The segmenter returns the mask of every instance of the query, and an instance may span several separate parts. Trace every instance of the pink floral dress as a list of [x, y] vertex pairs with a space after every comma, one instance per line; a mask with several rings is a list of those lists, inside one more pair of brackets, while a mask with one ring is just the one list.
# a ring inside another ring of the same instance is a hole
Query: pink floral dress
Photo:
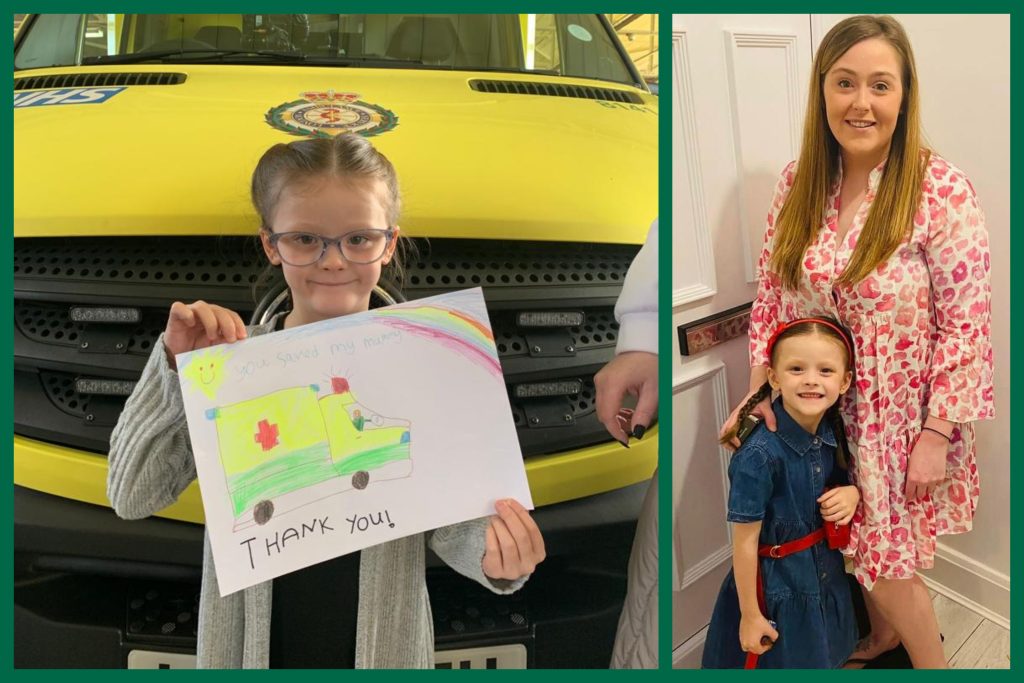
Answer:
[[[854, 386], [841, 400], [847, 431], [855, 456], [851, 469], [852, 478], [863, 498], [853, 522], [847, 555], [853, 555], [856, 579], [870, 590], [878, 578], [911, 578], [917, 570], [933, 567], [937, 535], [970, 531], [979, 493], [973, 421], [994, 417], [988, 234], [973, 187], [961, 171], [933, 153], [924, 180], [921, 201], [910, 236], [896, 252], [865, 279], [853, 285], [835, 284], [850, 260], [881, 178], [884, 162], [871, 172], [866, 197], [841, 245], [837, 241], [840, 182], [832, 190], [821, 229], [806, 253], [799, 289], [786, 290], [770, 266], [775, 221], [793, 182], [795, 161], [782, 172], [767, 220], [764, 248], [760, 257], [758, 295], [752, 307], [749, 333], [751, 365], [767, 365], [766, 342], [780, 322], [811, 315], [829, 315], [841, 321], [854, 335], [856, 356]], [[909, 455], [929, 414], [957, 423], [946, 460], [946, 478], [931, 494], [918, 501], [907, 500], [904, 491]]]

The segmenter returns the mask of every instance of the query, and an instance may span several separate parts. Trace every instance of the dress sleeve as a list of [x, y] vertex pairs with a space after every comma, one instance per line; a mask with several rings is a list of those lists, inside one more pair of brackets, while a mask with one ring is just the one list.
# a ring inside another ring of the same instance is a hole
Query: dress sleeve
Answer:
[[623, 353], [629, 351], [643, 351], [654, 354], [658, 353], [658, 223], [656, 219], [651, 227], [645, 242], [630, 266], [625, 277], [623, 287], [615, 307], [615, 316], [620, 325], [616, 353]]
[[957, 423], [994, 418], [993, 376], [993, 352], [991, 342], [991, 298], [989, 242], [983, 214], [973, 188], [963, 173], [952, 171], [949, 177], [950, 186], [942, 185], [937, 193], [941, 198], [945, 192], [945, 202], [928, 208], [932, 213], [925, 249], [925, 257], [930, 277], [936, 340], [930, 364], [928, 414]]
[[758, 286], [757, 295], [753, 303], [750, 316], [749, 335], [750, 363], [751, 367], [768, 365], [767, 346], [768, 340], [778, 325], [781, 314], [780, 305], [781, 279], [769, 269], [776, 221], [792, 184], [796, 162], [787, 165], [781, 174], [777, 183], [766, 222], [763, 245], [758, 264]]
[[729, 466], [730, 489], [728, 503], [727, 521], [737, 523], [751, 523], [763, 520], [774, 489], [773, 469], [770, 465], [772, 460], [766, 451], [756, 446], [746, 446], [740, 448], [733, 456]]
[[167, 362], [162, 334], [156, 342], [138, 383], [128, 400], [112, 433], [108, 462], [107, 495], [115, 512], [124, 519], [140, 519], [151, 515], [174, 503], [183, 490], [196, 478], [196, 474], [178, 376]]
[[513, 580], [491, 579], [483, 573], [482, 562], [486, 549], [485, 535], [490, 519], [485, 517], [439, 528], [427, 534], [428, 546], [447, 564], [462, 575], [475, 581], [495, 593], [508, 594], [515, 592], [525, 584], [529, 575]]

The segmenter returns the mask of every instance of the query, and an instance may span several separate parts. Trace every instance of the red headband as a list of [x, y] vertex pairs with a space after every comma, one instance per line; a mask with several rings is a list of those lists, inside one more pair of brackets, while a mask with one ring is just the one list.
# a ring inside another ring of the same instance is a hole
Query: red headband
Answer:
[[767, 346], [767, 354], [770, 360], [774, 345], [775, 345], [780, 335], [790, 328], [798, 324], [811, 322], [820, 324], [829, 328], [837, 332], [842, 339], [847, 350], [851, 364], [854, 358], [854, 351], [848, 333], [841, 327], [827, 319], [815, 317], [809, 317], [807, 318], [801, 318], [786, 322], [780, 325], [769, 339]]

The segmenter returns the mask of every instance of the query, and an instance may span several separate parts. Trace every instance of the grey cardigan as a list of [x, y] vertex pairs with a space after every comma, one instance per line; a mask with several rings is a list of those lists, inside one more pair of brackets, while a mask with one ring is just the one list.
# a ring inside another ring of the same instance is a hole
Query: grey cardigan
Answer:
[[[433, 629], [425, 578], [425, 536], [432, 550], [452, 568], [497, 593], [512, 593], [524, 584], [527, 576], [513, 581], [490, 580], [483, 573], [481, 563], [485, 550], [486, 517], [369, 547], [361, 552], [355, 659], [356, 668], [433, 668]], [[111, 436], [107, 494], [113, 508], [122, 519], [146, 518], [173, 503], [196, 476], [177, 373], [167, 363], [162, 334]], [[220, 598], [208, 534], [205, 538], [197, 649], [199, 668], [268, 668], [272, 585], [269, 581]], [[250, 337], [272, 331], [275, 320], [249, 328]]]

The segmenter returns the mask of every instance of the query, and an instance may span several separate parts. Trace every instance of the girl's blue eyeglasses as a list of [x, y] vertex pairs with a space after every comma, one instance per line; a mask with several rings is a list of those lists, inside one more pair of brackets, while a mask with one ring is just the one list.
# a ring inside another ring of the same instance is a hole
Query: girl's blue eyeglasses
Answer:
[[308, 266], [320, 261], [331, 245], [336, 245], [345, 261], [352, 264], [363, 265], [375, 262], [382, 258], [395, 235], [394, 229], [365, 229], [349, 232], [335, 239], [309, 232], [292, 232], [270, 233], [269, 240], [271, 245], [286, 264], [298, 267]]

